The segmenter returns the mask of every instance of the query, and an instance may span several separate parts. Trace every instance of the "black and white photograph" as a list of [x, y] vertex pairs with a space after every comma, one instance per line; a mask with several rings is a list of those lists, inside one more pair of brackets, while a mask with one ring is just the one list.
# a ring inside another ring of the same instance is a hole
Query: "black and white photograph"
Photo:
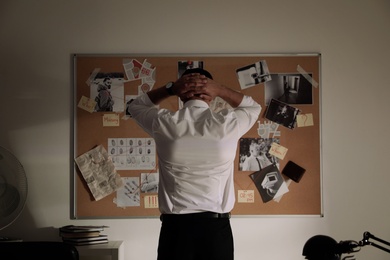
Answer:
[[279, 143], [279, 139], [275, 138], [240, 138], [239, 167], [239, 171], [258, 171], [272, 164], [278, 165], [278, 158], [274, 156], [269, 153], [270, 148], [273, 142]]
[[158, 189], [159, 177], [158, 173], [141, 173], [141, 182], [140, 189], [142, 193], [154, 193], [158, 192]]
[[126, 95], [125, 98], [125, 107], [126, 105], [125, 116], [128, 118], [132, 118], [132, 116], [128, 109], [129, 105], [133, 100], [137, 98], [137, 95]]
[[183, 73], [188, 69], [199, 68], [203, 68], [203, 61], [192, 60], [189, 60], [185, 61], [178, 61], [178, 78], [180, 78]]
[[259, 192], [264, 203], [277, 198], [281, 196], [285, 193], [288, 192], [288, 188], [277, 166], [272, 164], [259, 171], [254, 172], [250, 176]]
[[262, 60], [256, 63], [237, 69], [236, 72], [241, 89], [245, 89], [271, 80], [271, 76], [269, 71], [268, 66], [265, 60]]
[[120, 72], [113, 72], [111, 73], [98, 73], [92, 82], [90, 86], [90, 98], [96, 101], [95, 112], [124, 112], [124, 73]]
[[278, 100], [274, 99], [272, 99], [268, 106], [265, 116], [268, 119], [278, 124], [293, 130], [294, 126], [295, 128], [296, 122], [296, 118], [300, 110], [296, 108]]
[[[268, 105], [271, 99], [276, 99], [285, 103], [290, 104], [313, 104], [313, 94], [312, 85], [302, 74], [296, 73], [298, 74], [271, 74], [272, 80], [265, 82], [265, 103]], [[312, 76], [310, 73], [308, 76]]]

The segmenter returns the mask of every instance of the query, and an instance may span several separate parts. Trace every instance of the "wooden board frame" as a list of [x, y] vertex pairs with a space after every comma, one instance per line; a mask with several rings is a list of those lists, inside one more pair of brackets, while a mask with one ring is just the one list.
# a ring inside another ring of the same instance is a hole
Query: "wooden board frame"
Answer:
[[[75, 158], [101, 144], [108, 150], [108, 138], [150, 138], [131, 118], [126, 118], [126, 112], [89, 112], [77, 106], [83, 96], [93, 100], [90, 82], [106, 74], [124, 78], [123, 87], [124, 95], [138, 95], [142, 88], [142, 79], [130, 80], [124, 65], [132, 60], [137, 61], [154, 69], [153, 76], [155, 80], [151, 87], [158, 87], [176, 79], [180, 75], [179, 62], [188, 65], [187, 61], [201, 61], [201, 65], [212, 74], [215, 80], [253, 97], [263, 108], [257, 124], [243, 136], [243, 142], [253, 139], [259, 140], [264, 127], [275, 130], [266, 114], [272, 99], [277, 99], [299, 110], [300, 125], [295, 124], [293, 129], [278, 124], [276, 131], [280, 134], [277, 138], [279, 144], [288, 150], [283, 159], [278, 159], [279, 169], [281, 173], [287, 162], [291, 160], [306, 170], [300, 182], [292, 181], [282, 174], [288, 185], [288, 191], [277, 200], [264, 201], [250, 176], [254, 171], [241, 171], [243, 148], [249, 145], [239, 145], [235, 162], [235, 177], [236, 203], [231, 216], [281, 216], [302, 215], [323, 216], [322, 189], [321, 124], [321, 53], [304, 53], [300, 54], [129, 54], [73, 54], [73, 83], [73, 142], [71, 162], [72, 192], [71, 218], [76, 219], [142, 218], [159, 216], [158, 208], [145, 208], [145, 198], [152, 198], [154, 193], [140, 193], [140, 206], [118, 207], [116, 203], [116, 192], [98, 201], [94, 200], [83, 178], [74, 162]], [[244, 78], [240, 78], [240, 71], [247, 72], [260, 63], [269, 78], [261, 79], [250, 78], [246, 86], [244, 80], [248, 81], [248, 72]], [[102, 121], [103, 114], [118, 114], [121, 122], [118, 127], [104, 127]], [[140, 177], [141, 173], [158, 171], [156, 170], [117, 170], [121, 177]], [[171, 97], [162, 103], [161, 107], [175, 110], [180, 106], [177, 97]], [[300, 82], [301, 90], [291, 87], [287, 99], [281, 82], [285, 84], [290, 80]], [[298, 93], [307, 93], [299, 98]], [[124, 108], [126, 100], [122, 100]]]

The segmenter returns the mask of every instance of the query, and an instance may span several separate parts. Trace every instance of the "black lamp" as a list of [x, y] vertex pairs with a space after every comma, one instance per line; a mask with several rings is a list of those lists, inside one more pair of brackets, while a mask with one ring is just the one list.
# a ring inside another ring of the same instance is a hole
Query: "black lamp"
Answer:
[[305, 256], [305, 259], [316, 260], [336, 260], [340, 259], [340, 254], [337, 253], [337, 248], [338, 244], [337, 241], [332, 238], [328, 236], [322, 235], [317, 235], [312, 237], [306, 242], [304, 246], [302, 255]]
[[[302, 254], [306, 259], [313, 260], [337, 260], [341, 259], [342, 254], [348, 254], [358, 252], [360, 251], [361, 247], [368, 245], [373, 246], [389, 253], [390, 253], [390, 243], [382, 239], [376, 237], [368, 232], [364, 232], [362, 240], [358, 242], [353, 240], [341, 241], [339, 243], [331, 237], [323, 235], [317, 235], [312, 237], [305, 243]], [[381, 245], [368, 240], [375, 240], [383, 244]], [[350, 259], [354, 256], [347, 256], [342, 259]], [[385, 244], [388, 248], [384, 247]]]

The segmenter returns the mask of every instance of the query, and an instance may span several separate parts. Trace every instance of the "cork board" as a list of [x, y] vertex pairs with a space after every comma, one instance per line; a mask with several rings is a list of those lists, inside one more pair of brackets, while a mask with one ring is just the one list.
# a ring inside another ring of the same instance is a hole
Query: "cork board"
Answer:
[[[161, 55], [141, 54], [73, 54], [74, 75], [73, 148], [72, 160], [99, 145], [103, 146], [116, 165], [115, 169], [124, 181], [127, 190], [119, 189], [96, 202], [76, 164], [72, 161], [73, 196], [71, 217], [76, 219], [107, 218], [159, 217], [156, 186], [152, 187], [156, 182], [158, 160], [153, 149], [153, 140], [134, 122], [126, 111], [126, 103], [138, 95], [177, 79], [186, 67], [202, 67], [210, 72], [216, 80], [247, 95], [251, 96], [263, 107], [257, 123], [239, 140], [235, 164], [235, 181], [236, 203], [232, 212], [233, 216], [322, 215], [321, 154], [321, 86], [320, 73], [321, 55], [317, 53], [306, 54], [228, 54], [224, 55], [194, 54]], [[266, 143], [267, 156], [275, 168], [267, 172], [244, 168], [244, 160], [249, 156], [250, 142]], [[113, 87], [110, 91], [113, 99], [112, 111], [94, 111], [99, 108], [94, 103], [99, 85], [108, 77]], [[283, 171], [290, 160], [303, 169], [303, 174], [293, 181]], [[159, 106], [175, 110], [181, 105], [177, 97], [170, 97]], [[290, 117], [279, 122], [277, 116], [283, 106], [289, 111]], [[135, 150], [139, 149], [139, 153], [133, 161], [129, 156], [133, 143]], [[217, 110], [226, 107], [222, 99], [214, 104], [213, 109]], [[279, 186], [274, 190], [276, 181], [272, 178], [276, 168]], [[149, 189], [144, 189], [150, 175], [154, 181], [150, 181]], [[152, 142], [150, 150], [146, 144]], [[121, 164], [118, 158], [123, 158]], [[119, 143], [126, 144], [122, 147]]]

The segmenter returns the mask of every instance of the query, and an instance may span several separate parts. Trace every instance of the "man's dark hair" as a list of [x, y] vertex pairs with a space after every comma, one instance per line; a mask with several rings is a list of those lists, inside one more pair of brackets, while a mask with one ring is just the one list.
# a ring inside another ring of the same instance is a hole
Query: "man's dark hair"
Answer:
[[181, 75], [183, 76], [187, 74], [196, 73], [198, 73], [205, 76], [210, 79], [213, 79], [212, 75], [206, 70], [205, 70], [202, 68], [191, 68], [193, 69], [188, 69]]

